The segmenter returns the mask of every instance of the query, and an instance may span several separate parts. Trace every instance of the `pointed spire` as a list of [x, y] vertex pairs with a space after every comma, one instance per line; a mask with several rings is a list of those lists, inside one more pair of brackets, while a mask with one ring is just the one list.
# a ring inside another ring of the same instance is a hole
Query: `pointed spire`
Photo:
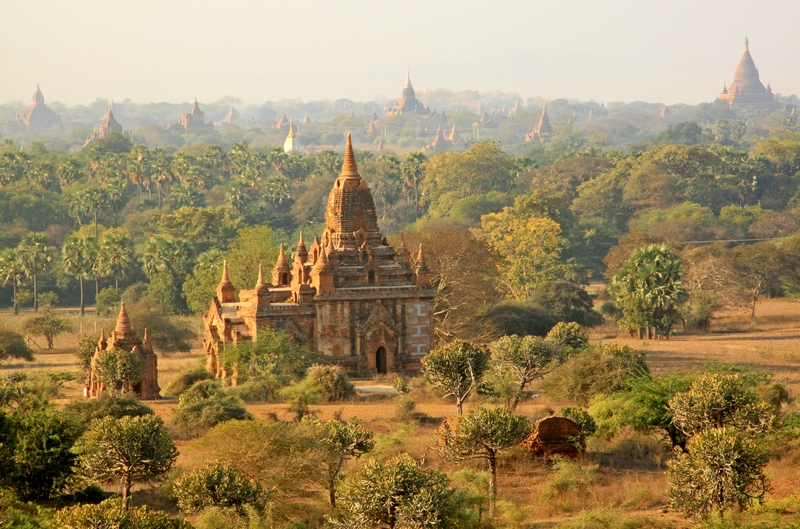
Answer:
[[744, 43], [744, 51], [749, 51], [749, 40], [747, 36], [746, 37]]
[[293, 121], [290, 119], [289, 125], [290, 123], [290, 129], [287, 137], [290, 138], [294, 138], [295, 136], [294, 130], [293, 127]]
[[235, 301], [235, 289], [229, 278], [227, 264], [227, 260], [223, 260], [223, 266], [222, 277], [216, 291], [220, 303], [227, 303]]
[[130, 321], [126, 311], [124, 302], [121, 302], [120, 307], [120, 311], [116, 323], [115, 332], [117, 336], [123, 336], [130, 335], [133, 331]]
[[194, 102], [191, 112], [193, 114], [198, 111], [199, 111], [199, 107], [198, 102], [196, 96]]
[[98, 342], [100, 346], [101, 349], [104, 349], [107, 342], [104, 328], [101, 328], [101, 331], [100, 336]]
[[360, 176], [356, 162], [352, 144], [351, 134], [348, 132], [345, 154], [340, 177], [353, 178], [360, 178]]
[[288, 261], [286, 257], [284, 245], [282, 242], [280, 246], [279, 256], [277, 261], [276, 266], [281, 266], [285, 265], [288, 266]]
[[304, 238], [302, 229], [299, 234], [298, 249], [302, 247], [303, 248], [305, 248]]
[[419, 268], [423, 267], [427, 267], [427, 266], [423, 253], [423, 247], [422, 243], [420, 243], [418, 252], [416, 260], [416, 267]]
[[285, 252], [284, 244], [281, 243], [279, 255], [275, 266], [272, 271], [273, 284], [280, 287], [287, 286], [291, 283], [291, 270]]
[[410, 75], [410, 70], [407, 70], [407, 76], [406, 80], [405, 85], [406, 88], [411, 86]]
[[268, 285], [266, 283], [264, 279], [263, 270], [263, 265], [259, 264], [258, 278], [255, 287], [256, 292], [261, 291], [268, 289]]
[[149, 345], [149, 334], [148, 329], [149, 328], [145, 327], [143, 333], [143, 344], [148, 345]]

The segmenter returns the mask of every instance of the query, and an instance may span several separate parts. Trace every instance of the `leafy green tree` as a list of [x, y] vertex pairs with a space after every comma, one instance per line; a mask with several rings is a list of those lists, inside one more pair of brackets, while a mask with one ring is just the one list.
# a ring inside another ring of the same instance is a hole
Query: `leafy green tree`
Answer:
[[502, 150], [496, 142], [480, 142], [472, 145], [467, 151], [437, 153], [424, 164], [424, 179], [420, 186], [420, 190], [427, 200], [431, 202], [430, 212], [433, 217], [445, 216], [456, 201], [467, 196], [484, 194], [490, 191], [508, 191], [513, 183], [515, 175], [515, 165], [513, 159]]
[[109, 417], [94, 422], [89, 430], [80, 441], [77, 448], [79, 463], [86, 475], [91, 479], [104, 483], [119, 482], [122, 492], [122, 504], [124, 509], [128, 510], [131, 485], [136, 482], [151, 482], [161, 480], [171, 468], [178, 456], [178, 451], [164, 428], [162, 419], [154, 414], [137, 417], [124, 417], [120, 419]]
[[427, 469], [407, 454], [401, 454], [385, 462], [371, 461], [345, 480], [340, 503], [341, 517], [331, 520], [333, 525], [353, 529], [368, 529], [377, 527], [398, 528], [443, 529], [460, 527], [453, 489], [449, 488], [447, 477], [438, 469]]
[[115, 283], [115, 291], [119, 293], [119, 279], [124, 277], [132, 269], [134, 262], [134, 244], [132, 239], [126, 232], [119, 230], [105, 230], [100, 238], [97, 259], [97, 265], [100, 275], [107, 277], [114, 277]]
[[94, 226], [94, 236], [97, 240], [99, 233], [99, 216], [110, 209], [110, 198], [108, 193], [104, 187], [97, 186], [95, 187], [88, 187], [81, 190], [74, 195], [68, 206], [69, 215], [82, 224], [85, 219], [92, 219]]
[[545, 339], [549, 342], [561, 348], [565, 348], [569, 351], [578, 351], [586, 348], [589, 344], [589, 337], [585, 330], [579, 325], [573, 322], [568, 323], [558, 322], [547, 334]]
[[489, 368], [490, 353], [484, 348], [468, 342], [458, 340], [432, 351], [422, 359], [422, 372], [424, 379], [440, 392], [443, 398], [452, 396], [456, 401], [457, 415], [461, 417], [463, 410], [463, 403], [482, 378]]
[[688, 516], [703, 517], [714, 512], [721, 514], [729, 508], [743, 509], [755, 499], [762, 499], [767, 490], [768, 482], [763, 470], [767, 459], [753, 439], [743, 436], [733, 428], [712, 428], [700, 432], [688, 441], [686, 452], [680, 454], [668, 464], [669, 487], [668, 496], [670, 507]]
[[135, 417], [154, 414], [153, 409], [143, 404], [135, 396], [124, 396], [120, 397], [104, 394], [97, 398], [72, 400], [63, 409], [69, 413], [73, 414], [79, 424], [88, 425], [94, 420], [109, 417], [113, 417], [119, 419], [123, 417]]
[[516, 335], [502, 337], [490, 344], [491, 356], [496, 376], [501, 380], [508, 379], [513, 383], [514, 389], [508, 401], [508, 408], [513, 412], [524, 395], [526, 387], [534, 380], [543, 376], [554, 368], [562, 358], [560, 347], [539, 337], [531, 336], [520, 337]]
[[12, 442], [14, 469], [11, 483], [23, 499], [39, 500], [48, 498], [62, 491], [72, 476], [75, 457], [72, 449], [81, 432], [81, 428], [72, 422], [71, 418], [49, 407], [18, 411], [12, 419], [15, 436]]
[[355, 387], [347, 378], [343, 371], [339, 366], [330, 364], [314, 364], [309, 369], [305, 381], [314, 391], [318, 392], [323, 401], [330, 402], [342, 401], [351, 398], [355, 396]]
[[561, 262], [561, 255], [566, 243], [562, 236], [562, 228], [560, 224], [548, 216], [540, 207], [537, 196], [525, 197], [516, 197], [514, 206], [503, 208], [502, 212], [485, 215], [481, 220], [482, 233], [487, 243], [500, 259], [500, 269], [503, 274], [503, 284], [511, 297], [518, 300], [525, 300], [542, 282], [560, 279], [577, 279], [573, 267]]
[[239, 508], [245, 505], [259, 506], [263, 492], [260, 486], [240, 475], [233, 466], [215, 461], [209, 461], [202, 467], [194, 469], [175, 480], [172, 489], [172, 494], [176, 498], [178, 506], [183, 512], [190, 514], [200, 511], [208, 507], [232, 507]]
[[85, 334], [81, 334], [79, 337], [77, 347], [75, 353], [75, 362], [79, 371], [79, 381], [84, 382], [88, 379], [91, 369], [91, 361], [96, 350], [97, 344], [99, 338]]
[[85, 313], [84, 279], [90, 277], [97, 264], [98, 259], [98, 247], [96, 239], [85, 236], [77, 235], [73, 235], [66, 240], [62, 249], [62, 261], [65, 273], [74, 276], [79, 280], [80, 296], [80, 311], [82, 317]]
[[34, 354], [32, 349], [27, 345], [23, 336], [15, 331], [7, 330], [0, 330], [0, 362], [11, 358], [29, 361], [34, 361]]
[[13, 289], [13, 295], [12, 299], [14, 312], [15, 315], [19, 314], [19, 308], [18, 289], [20, 280], [25, 272], [25, 267], [20, 253], [17, 249], [7, 248], [0, 253], [0, 281], [4, 286], [12, 283]]
[[623, 312], [623, 325], [631, 330], [638, 329], [641, 339], [643, 329], [647, 329], [648, 337], [653, 337], [651, 329], [655, 331], [655, 335], [668, 338], [674, 324], [679, 317], [678, 308], [687, 298], [683, 280], [684, 271], [682, 262], [669, 246], [662, 244], [637, 248], [613, 279], [610, 288], [616, 303]]
[[472, 409], [458, 421], [454, 432], [449, 430], [444, 433], [444, 453], [456, 459], [473, 458], [485, 459], [489, 468], [490, 478], [489, 485], [490, 507], [490, 515], [493, 515], [497, 492], [497, 458], [499, 453], [518, 444], [526, 438], [531, 432], [531, 426], [528, 420], [523, 417], [514, 415], [512, 411], [504, 407], [493, 407], [479, 406]]
[[146, 370], [144, 364], [137, 354], [117, 348], [112, 348], [98, 352], [94, 360], [96, 376], [111, 395], [118, 395], [132, 390], [133, 386], [144, 379]]
[[342, 467], [347, 459], [357, 458], [371, 451], [375, 445], [372, 432], [362, 426], [359, 419], [355, 417], [349, 421], [333, 420], [324, 423], [312, 417], [307, 416], [303, 420], [314, 428], [314, 435], [318, 445], [318, 450], [323, 453], [323, 462], [327, 471], [326, 475], [330, 506], [336, 508], [336, 484], [340, 477]]
[[34, 312], [38, 312], [38, 278], [40, 273], [43, 272], [46, 266], [52, 259], [52, 253], [54, 248], [48, 244], [48, 240], [44, 233], [34, 232], [30, 232], [24, 236], [17, 248], [18, 254], [24, 268], [25, 275], [33, 280], [33, 304]]
[[578, 284], [557, 280], [543, 282], [533, 290], [530, 299], [530, 303], [537, 305], [548, 310], [561, 322], [573, 322], [586, 327], [593, 327], [599, 325], [603, 322], [602, 316], [593, 309], [593, 300], [586, 290]]
[[55, 337], [65, 333], [71, 333], [75, 331], [68, 319], [58, 317], [52, 309], [48, 308], [42, 312], [41, 316], [34, 316], [26, 320], [23, 329], [27, 334], [36, 336], [37, 335], [44, 336], [46, 340], [48, 349], [53, 349]]

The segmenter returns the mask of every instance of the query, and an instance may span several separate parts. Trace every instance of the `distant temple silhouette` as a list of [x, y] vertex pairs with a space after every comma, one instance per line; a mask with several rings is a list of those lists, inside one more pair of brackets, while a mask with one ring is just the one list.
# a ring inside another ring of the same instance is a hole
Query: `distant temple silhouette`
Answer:
[[415, 92], [410, 80], [410, 72], [407, 72], [407, 77], [401, 98], [393, 108], [388, 111], [388, 115], [393, 115], [410, 113], [414, 113], [423, 115], [427, 115], [431, 113], [429, 109], [419, 101], [416, 98]]
[[749, 51], [749, 41], [746, 37], [744, 44], [744, 51], [734, 74], [734, 80], [730, 86], [725, 85], [718, 99], [726, 101], [731, 108], [747, 106], [771, 109], [777, 108], [778, 104], [769, 84], [765, 88], [760, 79], [758, 70]]
[[22, 126], [33, 129], [44, 129], [61, 123], [61, 119], [45, 104], [43, 95], [37, 82], [36, 90], [33, 95], [31, 104], [22, 111], [16, 115], [16, 123]]

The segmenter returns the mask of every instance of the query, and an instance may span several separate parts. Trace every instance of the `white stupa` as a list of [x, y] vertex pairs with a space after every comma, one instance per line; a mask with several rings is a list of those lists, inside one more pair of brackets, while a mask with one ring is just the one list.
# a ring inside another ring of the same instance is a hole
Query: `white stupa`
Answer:
[[303, 154], [303, 148], [301, 143], [295, 134], [293, 127], [293, 123], [290, 119], [290, 129], [287, 137], [284, 144], [284, 149], [285, 153], [290, 154]]

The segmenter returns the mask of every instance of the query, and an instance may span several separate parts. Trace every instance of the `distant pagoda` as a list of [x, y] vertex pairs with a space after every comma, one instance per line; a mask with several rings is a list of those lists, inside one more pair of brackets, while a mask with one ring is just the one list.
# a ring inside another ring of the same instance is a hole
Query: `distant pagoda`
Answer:
[[303, 154], [303, 148], [302, 144], [299, 139], [296, 135], [294, 129], [293, 123], [290, 119], [289, 132], [285, 141], [283, 148], [285, 153], [290, 154]]
[[725, 85], [718, 99], [726, 101], [731, 108], [746, 106], [771, 109], [777, 108], [778, 104], [769, 85], [765, 88], [760, 79], [758, 70], [749, 51], [749, 41], [746, 37], [744, 44], [744, 51], [734, 74], [734, 82], [729, 86]]
[[412, 113], [428, 116], [431, 113], [429, 109], [419, 101], [416, 98], [415, 92], [410, 80], [410, 72], [407, 72], [407, 77], [401, 98], [393, 108], [388, 111], [388, 115], [394, 115]]
[[546, 143], [554, 131], [550, 123], [546, 108], [544, 104], [540, 118], [537, 124], [527, 136], [526, 134], [525, 142], [533, 142]]
[[126, 135], [130, 137], [130, 135], [124, 131], [122, 126], [115, 118], [113, 112], [113, 101], [110, 105], [104, 120], [99, 129], [90, 132], [87, 137], [84, 147], [99, 139], [105, 138], [112, 133], [117, 133], [121, 135]]
[[33, 129], [44, 129], [61, 123], [61, 119], [45, 103], [43, 95], [37, 82], [36, 90], [33, 95], [31, 104], [22, 111], [16, 115], [16, 122], [22, 126]]
[[200, 108], [196, 98], [191, 110], [183, 115], [179, 123], [170, 124], [166, 129], [180, 133], [208, 133], [213, 132], [213, 122], [206, 123], [204, 114]]

